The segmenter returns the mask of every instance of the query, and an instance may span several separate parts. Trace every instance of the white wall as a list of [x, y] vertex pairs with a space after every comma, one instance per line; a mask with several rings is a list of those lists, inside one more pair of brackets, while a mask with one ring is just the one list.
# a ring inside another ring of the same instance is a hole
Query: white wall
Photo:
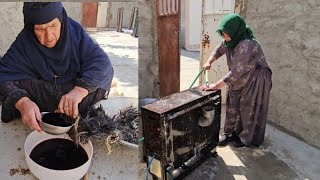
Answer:
[[202, 4], [200, 3], [201, 1], [188, 0], [189, 2], [189, 41], [189, 45], [191, 49], [199, 49], [200, 47], [201, 28], [201, 12]]
[[108, 2], [99, 2], [97, 16], [97, 25], [98, 29], [100, 27], [104, 27], [106, 26], [107, 12]]
[[184, 0], [186, 1], [181, 2], [181, 35], [183, 47], [188, 50], [199, 50], [200, 48], [201, 36], [201, 11], [202, 5], [201, 1], [188, 0]]

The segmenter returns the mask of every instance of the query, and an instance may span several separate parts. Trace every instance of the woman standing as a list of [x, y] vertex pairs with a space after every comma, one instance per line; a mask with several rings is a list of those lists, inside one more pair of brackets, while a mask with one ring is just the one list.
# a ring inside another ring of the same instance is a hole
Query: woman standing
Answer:
[[261, 47], [254, 37], [251, 29], [239, 15], [235, 14], [229, 14], [224, 16], [217, 31], [218, 34], [224, 39], [212, 53], [210, 57], [204, 65], [204, 69], [210, 69], [212, 63], [224, 54], [226, 54], [229, 71], [222, 79], [215, 83], [208, 86], [201, 86], [201, 89], [206, 91], [219, 89], [226, 85], [228, 88], [226, 107], [226, 117], [223, 136], [219, 137], [219, 145], [223, 146], [231, 142], [236, 147], [248, 146], [253, 145], [258, 146], [263, 143], [267, 118], [269, 99], [269, 95], [272, 85], [271, 77], [272, 73], [270, 68], [265, 58]]

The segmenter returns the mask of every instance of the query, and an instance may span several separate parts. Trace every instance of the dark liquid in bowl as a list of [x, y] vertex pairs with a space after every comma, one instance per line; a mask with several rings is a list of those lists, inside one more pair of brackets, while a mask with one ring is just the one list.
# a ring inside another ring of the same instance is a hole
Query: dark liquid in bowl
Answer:
[[67, 139], [55, 138], [56, 139], [51, 139], [44, 141], [39, 144], [31, 151], [30, 156], [31, 159], [38, 164], [44, 167], [55, 170], [67, 170], [76, 168], [82, 165], [88, 161], [88, 156], [85, 150], [81, 146], [77, 147], [73, 141]]
[[44, 114], [42, 118], [42, 121], [48, 124], [50, 124], [56, 126], [67, 127], [72, 125], [74, 121], [71, 117], [65, 114], [61, 113], [46, 113], [48, 114]]

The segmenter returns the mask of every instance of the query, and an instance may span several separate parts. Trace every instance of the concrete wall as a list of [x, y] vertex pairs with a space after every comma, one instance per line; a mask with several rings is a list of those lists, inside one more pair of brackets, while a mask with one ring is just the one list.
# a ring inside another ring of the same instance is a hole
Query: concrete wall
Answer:
[[155, 5], [156, 0], [139, 0], [139, 27], [138, 31], [139, 37], [139, 98], [144, 98], [153, 97], [157, 98], [160, 96], [159, 76], [158, 78], [159, 72], [158, 68], [157, 35], [156, 12], [156, 3]]
[[187, 12], [186, 6], [186, 2], [187, 0], [183, 1], [181, 1], [181, 20], [180, 33], [180, 37], [182, 45], [183, 48], [186, 49], [186, 38], [187, 40], [186, 33], [186, 10]]
[[82, 2], [64, 2], [62, 3], [64, 7], [65, 8], [68, 15], [70, 17], [79, 23], [81, 23], [82, 17]]
[[247, 2], [246, 12], [241, 13], [246, 16], [247, 23], [252, 27], [255, 32], [256, 37], [262, 46], [266, 57], [270, 64], [273, 71], [273, 86], [270, 99], [269, 114], [268, 120], [289, 131], [296, 136], [301, 138], [320, 149], [320, 50], [320, 1], [316, 0], [308, 0], [304, 1], [296, 0], [271, 0], [267, 1], [251, 0]]
[[23, 26], [23, 16], [22, 11], [23, 3], [19, 2], [1, 2], [0, 5], [0, 52], [0, 56], [3, 56], [20, 31], [22, 30]]
[[[15, 39], [18, 34], [23, 28], [23, 13], [22, 15], [23, 2], [0, 2], [0, 52], [0, 56], [3, 56], [6, 52], [7, 50]], [[64, 2], [63, 4], [68, 14], [68, 16], [74, 19], [79, 22], [81, 21], [82, 13], [82, 3], [78, 2]]]
[[[118, 8], [124, 8], [123, 21], [123, 27], [126, 28], [128, 27], [130, 21], [130, 17], [132, 12], [133, 7], [138, 7], [138, 2], [109, 2], [108, 5], [108, 10], [110, 13], [108, 12], [107, 21], [108, 27], [111, 28], [115, 28], [117, 25], [117, 18]], [[140, 14], [140, 9], [139, 12]]]

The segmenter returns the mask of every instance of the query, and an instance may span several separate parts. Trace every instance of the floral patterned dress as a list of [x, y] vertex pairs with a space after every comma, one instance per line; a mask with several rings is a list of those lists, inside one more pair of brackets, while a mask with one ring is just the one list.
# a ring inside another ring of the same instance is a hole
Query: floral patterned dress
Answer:
[[226, 54], [229, 71], [223, 78], [228, 87], [228, 92], [226, 106], [226, 118], [225, 122], [224, 133], [228, 135], [232, 134], [237, 135], [246, 146], [254, 145], [259, 146], [264, 141], [264, 137], [268, 112], [269, 96], [272, 85], [271, 77], [272, 73], [270, 68], [266, 60], [263, 52], [259, 44], [256, 40], [250, 40], [246, 39], [239, 42], [235, 48], [233, 49], [226, 48], [222, 43], [211, 53], [217, 59], [224, 54]]

